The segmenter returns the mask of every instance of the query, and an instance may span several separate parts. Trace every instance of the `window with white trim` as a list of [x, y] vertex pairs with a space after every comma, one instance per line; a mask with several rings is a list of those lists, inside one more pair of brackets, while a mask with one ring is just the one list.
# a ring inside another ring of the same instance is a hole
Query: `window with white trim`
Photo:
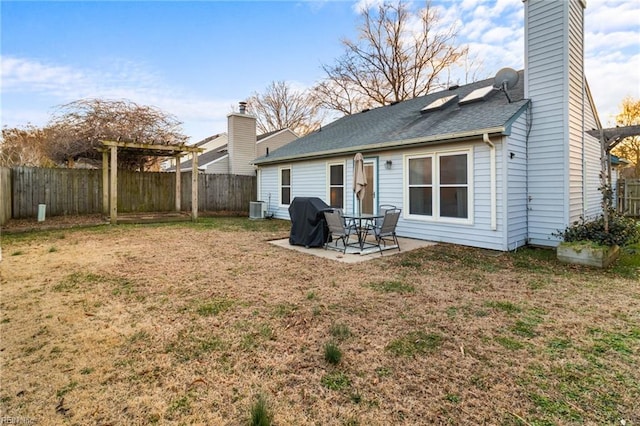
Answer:
[[338, 164], [329, 164], [329, 194], [330, 207], [337, 208], [344, 208], [345, 180], [345, 167], [343, 163]]
[[280, 187], [280, 205], [289, 205], [291, 201], [291, 167], [284, 168], [284, 167], [280, 169], [279, 173]]
[[436, 153], [423, 154], [406, 157], [407, 165], [407, 203], [409, 216], [439, 219], [462, 220], [467, 222], [470, 218], [471, 192], [470, 188], [471, 172], [470, 162], [471, 156], [469, 151], [456, 152]]

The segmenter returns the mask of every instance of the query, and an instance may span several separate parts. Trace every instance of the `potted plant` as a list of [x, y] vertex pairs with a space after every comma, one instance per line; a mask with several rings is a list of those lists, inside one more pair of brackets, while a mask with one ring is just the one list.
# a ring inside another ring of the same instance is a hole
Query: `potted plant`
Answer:
[[586, 220], [582, 217], [566, 228], [553, 234], [563, 240], [557, 248], [557, 257], [560, 261], [568, 263], [575, 263], [603, 268], [607, 267], [617, 259], [620, 253], [620, 247], [640, 241], [640, 228], [634, 219], [625, 217], [611, 210], [606, 213], [590, 220]]

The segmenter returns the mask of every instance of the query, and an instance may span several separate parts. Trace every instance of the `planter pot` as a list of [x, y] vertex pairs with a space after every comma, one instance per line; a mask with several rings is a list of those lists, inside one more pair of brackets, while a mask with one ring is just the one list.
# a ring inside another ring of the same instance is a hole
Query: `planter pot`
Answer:
[[617, 245], [611, 246], [603, 246], [587, 241], [583, 242], [573, 242], [569, 243], [563, 242], [557, 247], [557, 257], [559, 261], [566, 263], [579, 264], [602, 268], [606, 268], [617, 259], [620, 253], [620, 249]]

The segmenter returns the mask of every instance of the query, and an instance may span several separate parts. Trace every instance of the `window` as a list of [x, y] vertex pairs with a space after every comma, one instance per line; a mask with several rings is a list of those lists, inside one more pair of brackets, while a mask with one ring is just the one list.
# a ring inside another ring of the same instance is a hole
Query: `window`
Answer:
[[432, 216], [432, 194], [433, 190], [432, 179], [432, 157], [417, 158], [409, 159], [409, 214]]
[[439, 172], [440, 196], [440, 217], [468, 218], [468, 205], [467, 164], [467, 154], [459, 154], [455, 155], [440, 156]]
[[289, 205], [291, 201], [291, 168], [280, 168], [280, 201], [281, 205]]
[[456, 152], [454, 153], [438, 153], [419, 155], [408, 157], [407, 168], [408, 172], [407, 181], [408, 212], [409, 216], [422, 217], [430, 217], [435, 219], [470, 220], [470, 214], [469, 209], [471, 196], [470, 191], [470, 152]]
[[345, 180], [344, 173], [344, 164], [329, 164], [329, 193], [330, 207], [337, 208], [344, 208], [344, 192], [345, 194], [344, 185]]

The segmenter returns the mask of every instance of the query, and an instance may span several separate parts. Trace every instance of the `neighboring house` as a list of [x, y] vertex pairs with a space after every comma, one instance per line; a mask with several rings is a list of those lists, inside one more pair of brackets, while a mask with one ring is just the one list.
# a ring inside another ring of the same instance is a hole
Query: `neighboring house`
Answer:
[[517, 73], [519, 78], [515, 86], [504, 91], [493, 88], [495, 80], [489, 79], [344, 117], [317, 131], [255, 160], [258, 170], [258, 199], [271, 198], [275, 217], [288, 219], [288, 205], [295, 196], [321, 197], [329, 205], [353, 211], [355, 200], [352, 189], [353, 155], [359, 152], [364, 155], [368, 182], [367, 197], [363, 203], [363, 212], [376, 212], [381, 204], [391, 204], [403, 209], [396, 233], [401, 236], [507, 251], [527, 244], [553, 246], [559, 242], [552, 234], [582, 216], [591, 217], [601, 212], [599, 141], [585, 132], [601, 126], [584, 74], [583, 45], [583, 19], [585, 2], [581, 0], [525, 0], [525, 70]]
[[[198, 169], [205, 173], [216, 174], [255, 175], [256, 167], [250, 162], [258, 156], [263, 156], [274, 150], [287, 144], [299, 137], [290, 129], [283, 129], [256, 136], [256, 118], [246, 112], [244, 103], [240, 102], [240, 113], [232, 113], [228, 115], [228, 133], [213, 136], [200, 142], [204, 146], [196, 145], [206, 150], [198, 156]], [[190, 172], [192, 167], [191, 159], [187, 159], [180, 164], [181, 172]], [[169, 171], [175, 171], [175, 166], [168, 168]]]
[[[210, 136], [200, 141], [192, 146], [203, 149], [203, 153], [199, 157], [199, 166], [203, 165], [202, 164], [200, 157], [206, 153], [216, 150], [223, 146], [227, 145], [228, 138], [226, 133], [222, 133]], [[168, 160], [163, 163], [163, 169], [169, 171], [175, 171], [175, 159], [173, 158]], [[186, 160], [181, 162], [181, 168], [187, 168], [190, 172], [191, 168], [191, 162]]]

